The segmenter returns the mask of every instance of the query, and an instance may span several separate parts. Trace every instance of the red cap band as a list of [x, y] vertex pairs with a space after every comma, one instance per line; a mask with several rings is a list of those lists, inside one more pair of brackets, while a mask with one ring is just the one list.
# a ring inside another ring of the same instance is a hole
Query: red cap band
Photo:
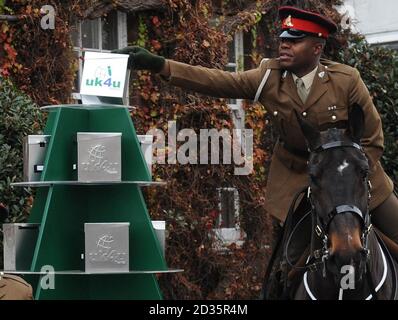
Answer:
[[306, 32], [308, 32], [316, 34], [321, 37], [326, 38], [328, 37], [329, 33], [328, 29], [316, 23], [310, 21], [297, 18], [294, 18], [289, 15], [289, 16], [282, 21], [282, 30], [290, 29], [294, 29]]

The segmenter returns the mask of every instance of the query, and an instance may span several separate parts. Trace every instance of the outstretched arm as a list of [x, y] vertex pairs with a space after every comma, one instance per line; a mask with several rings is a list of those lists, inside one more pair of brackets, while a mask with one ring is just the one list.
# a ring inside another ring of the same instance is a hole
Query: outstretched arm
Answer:
[[264, 71], [259, 68], [241, 72], [229, 72], [217, 69], [194, 66], [171, 60], [167, 60], [166, 66], [164, 71], [165, 75], [169, 75], [169, 79], [171, 84], [214, 97], [233, 98], [254, 99], [257, 88], [261, 81], [261, 77]]
[[204, 94], [216, 97], [254, 99], [255, 94], [264, 70], [259, 68], [243, 72], [239, 72], [233, 73], [221, 70], [201, 67], [202, 66], [194, 66], [171, 60], [167, 60], [163, 57], [153, 54], [149, 50], [135, 46], [112, 51], [115, 53], [128, 54], [130, 55], [128, 66], [133, 69], [139, 70], [144, 69], [150, 70], [161, 75], [165, 78], [169, 80], [171, 84]]

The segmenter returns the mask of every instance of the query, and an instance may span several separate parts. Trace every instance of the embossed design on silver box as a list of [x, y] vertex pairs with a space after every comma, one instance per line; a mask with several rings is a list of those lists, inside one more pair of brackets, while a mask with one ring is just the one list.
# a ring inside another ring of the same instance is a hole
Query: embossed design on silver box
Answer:
[[78, 150], [78, 181], [121, 181], [121, 133], [84, 132], [77, 132]]
[[85, 223], [84, 227], [85, 231], [85, 266], [86, 272], [129, 272], [129, 225], [131, 224], [127, 223]]
[[88, 148], [88, 161], [81, 163], [83, 171], [91, 171], [104, 172], [110, 174], [118, 174], [117, 166], [120, 164], [117, 162], [111, 162], [106, 159], [106, 150], [107, 150], [105, 146], [101, 144], [97, 144]]
[[113, 236], [110, 234], [105, 234], [100, 236], [97, 242], [97, 250], [88, 253], [89, 255], [88, 259], [93, 263], [100, 262], [109, 262], [119, 264], [126, 264], [127, 262], [126, 257], [127, 259], [127, 252], [122, 252], [115, 249], [111, 246], [115, 246]]

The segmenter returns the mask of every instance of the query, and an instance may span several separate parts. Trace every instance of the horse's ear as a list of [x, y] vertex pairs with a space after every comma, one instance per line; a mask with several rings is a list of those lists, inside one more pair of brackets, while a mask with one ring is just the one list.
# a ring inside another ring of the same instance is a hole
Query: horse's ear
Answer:
[[298, 113], [295, 109], [294, 112], [297, 119], [308, 145], [311, 150], [314, 150], [320, 143], [320, 134], [319, 130], [315, 127]]
[[349, 134], [352, 139], [354, 142], [359, 144], [364, 132], [364, 113], [362, 108], [359, 104], [355, 103], [351, 108], [349, 112], [348, 121], [348, 128]]

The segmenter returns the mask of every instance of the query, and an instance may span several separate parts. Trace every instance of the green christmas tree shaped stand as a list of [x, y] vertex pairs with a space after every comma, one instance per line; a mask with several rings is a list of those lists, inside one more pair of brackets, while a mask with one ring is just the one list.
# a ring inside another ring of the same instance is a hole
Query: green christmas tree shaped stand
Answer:
[[[35, 299], [163, 299], [156, 278], [157, 273], [174, 271], [168, 269], [150, 219], [138, 181], [151, 183], [151, 177], [145, 162], [129, 112], [127, 108], [110, 106], [61, 105], [50, 109], [44, 134], [51, 135], [47, 151], [41, 179], [42, 184], [37, 191], [31, 214], [28, 222], [41, 224], [30, 272], [40, 272], [43, 266], [52, 266], [55, 271], [55, 289], [44, 289], [40, 283], [45, 280], [45, 276], [29, 276], [34, 288]], [[77, 169], [72, 167], [77, 163], [77, 147], [76, 132], [121, 132], [122, 172], [122, 182], [98, 185], [86, 184], [68, 184], [61, 181], [77, 181]], [[130, 222], [129, 239], [130, 273], [99, 274], [88, 274], [84, 272], [84, 226], [85, 222]]]

